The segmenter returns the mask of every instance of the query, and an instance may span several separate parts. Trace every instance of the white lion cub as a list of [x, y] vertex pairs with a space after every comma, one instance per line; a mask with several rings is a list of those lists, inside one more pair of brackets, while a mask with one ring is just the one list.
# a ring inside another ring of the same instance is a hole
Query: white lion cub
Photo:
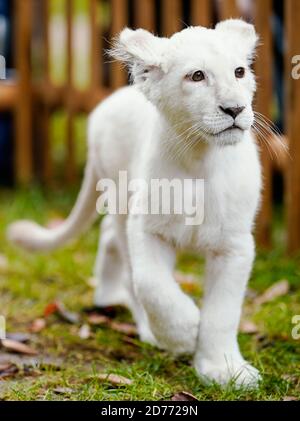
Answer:
[[[200, 378], [225, 384], [234, 379], [238, 385], [254, 386], [260, 378], [258, 371], [243, 359], [238, 346], [237, 333], [244, 295], [255, 253], [252, 229], [260, 198], [261, 174], [258, 153], [251, 130], [254, 118], [252, 102], [256, 86], [255, 79], [250, 67], [258, 39], [253, 26], [241, 20], [225, 20], [213, 29], [190, 27], [168, 38], [159, 38], [144, 30], [124, 29], [119, 36], [112, 51], [114, 57], [123, 61], [129, 67], [134, 85], [118, 91], [100, 104], [90, 116], [88, 131], [89, 152], [84, 181], [78, 200], [71, 214], [61, 226], [48, 230], [28, 221], [17, 222], [8, 228], [8, 236], [13, 242], [29, 250], [48, 251], [60, 246], [87, 228], [94, 219], [97, 197], [96, 185], [98, 180], [108, 178], [118, 181], [119, 170], [127, 170], [130, 179], [181, 179], [203, 179], [205, 184], [204, 199], [204, 219], [201, 225], [186, 225], [184, 215], [107, 215], [103, 221], [95, 274], [99, 282], [95, 297], [96, 305], [126, 304], [130, 308], [137, 323], [141, 339], [176, 353], [190, 353], [194, 355], [194, 365]], [[177, 248], [193, 248], [206, 257], [205, 293], [201, 313], [193, 301], [177, 286], [173, 276]]]

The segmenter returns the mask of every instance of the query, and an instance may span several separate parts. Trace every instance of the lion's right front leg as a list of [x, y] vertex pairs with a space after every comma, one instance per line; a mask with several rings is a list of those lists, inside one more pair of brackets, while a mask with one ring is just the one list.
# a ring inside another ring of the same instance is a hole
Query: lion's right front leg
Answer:
[[201, 313], [191, 298], [184, 294], [174, 279], [173, 275], [175, 260], [175, 252], [173, 248], [159, 237], [155, 235], [145, 232], [143, 228], [143, 219], [139, 216], [131, 216], [129, 220], [128, 229], [128, 234], [130, 254], [133, 273], [133, 280], [137, 296], [145, 308], [151, 328], [159, 345], [163, 348], [175, 353], [194, 353], [196, 346]]

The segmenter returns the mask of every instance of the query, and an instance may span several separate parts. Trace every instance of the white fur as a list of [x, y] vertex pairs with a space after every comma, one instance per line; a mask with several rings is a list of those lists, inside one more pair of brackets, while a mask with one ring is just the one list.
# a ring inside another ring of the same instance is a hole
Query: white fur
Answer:
[[[255, 79], [249, 67], [258, 41], [253, 26], [239, 20], [230, 20], [218, 24], [215, 30], [198, 27], [188, 28], [168, 39], [160, 39], [143, 30], [132, 31], [127, 28], [120, 34], [112, 53], [128, 65], [135, 85], [121, 89], [98, 106], [89, 118], [89, 154], [85, 180], [77, 203], [71, 215], [62, 226], [50, 231], [27, 222], [17, 223], [9, 228], [9, 238], [19, 245], [32, 250], [49, 250], [61, 245], [83, 229], [85, 224], [93, 219], [96, 200], [95, 187], [97, 179], [110, 177], [117, 182], [119, 170], [128, 170], [130, 178], [205, 179], [205, 222], [199, 226], [186, 226], [182, 215], [107, 216], [103, 223], [95, 274], [100, 279], [94, 300], [100, 305], [124, 303], [132, 310], [142, 338], [176, 353], [187, 352], [194, 354], [194, 364], [199, 376], [209, 381], [214, 380], [223, 384], [234, 378], [238, 385], [255, 385], [259, 378], [259, 372], [242, 359], [237, 342], [237, 332], [244, 294], [254, 258], [253, 225], [259, 202], [261, 186], [261, 175], [258, 155], [251, 131], [253, 120], [252, 102], [255, 89]], [[184, 294], [174, 280], [175, 253], [177, 248], [191, 248], [207, 257], [204, 301], [201, 313], [191, 298]], [[235, 119], [240, 129], [222, 131], [233, 124], [233, 118], [221, 111], [220, 106], [224, 108], [242, 106], [246, 109]], [[198, 70], [205, 72], [205, 81], [192, 82], [189, 75]], [[240, 80], [235, 77], [235, 69], [239, 67], [246, 67], [246, 76]]]

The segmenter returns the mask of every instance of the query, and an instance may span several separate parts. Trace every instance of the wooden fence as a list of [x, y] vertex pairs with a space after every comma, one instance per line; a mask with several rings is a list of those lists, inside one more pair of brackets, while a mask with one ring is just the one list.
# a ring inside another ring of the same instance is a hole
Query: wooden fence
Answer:
[[[34, 132], [38, 139], [38, 158], [42, 161], [40, 178], [46, 183], [50, 183], [53, 176], [53, 165], [51, 157], [51, 141], [49, 127], [52, 113], [58, 109], [64, 109], [67, 115], [65, 144], [67, 149], [65, 168], [66, 181], [75, 181], [77, 173], [74, 155], [74, 119], [78, 113], [87, 113], [100, 101], [117, 88], [127, 83], [127, 76], [120, 65], [105, 63], [103, 49], [106, 45], [106, 39], [117, 34], [125, 26], [142, 27], [160, 34], [169, 35], [182, 28], [186, 24], [211, 26], [216, 15], [216, 3], [212, 0], [86, 0], [86, 9], [89, 16], [89, 84], [83, 90], [75, 86], [73, 73], [74, 69], [74, 6], [77, 0], [60, 0], [64, 7], [66, 51], [66, 78], [64, 83], [58, 84], [52, 80], [50, 59], [51, 45], [50, 33], [51, 9], [51, 0], [14, 0], [15, 20], [15, 59], [18, 77], [14, 83], [8, 83], [0, 85], [0, 110], [13, 109], [16, 117], [15, 166], [17, 180], [22, 183], [29, 183], [35, 175], [33, 146]], [[288, 249], [291, 253], [300, 250], [300, 80], [292, 79], [292, 57], [300, 54], [300, 0], [285, 0], [285, 35], [286, 39], [285, 66], [285, 101], [287, 132], [291, 158], [283, 168], [285, 184], [285, 200], [287, 220]], [[272, 9], [272, 0], [253, 0], [255, 11], [254, 22], [262, 40], [256, 64], [259, 86], [255, 109], [271, 119], [272, 97], [273, 39], [271, 23]], [[262, 207], [258, 220], [258, 239], [261, 246], [270, 246], [273, 203], [272, 202], [272, 176], [275, 164], [272, 160], [265, 146], [261, 144], [265, 187]], [[34, 47], [33, 34], [40, 40], [39, 48], [43, 53], [43, 63], [41, 75], [37, 78], [33, 77], [32, 60]], [[219, 18], [242, 17], [235, 0], [220, 0]], [[103, 23], [104, 10], [109, 19], [109, 25]], [[37, 25], [41, 30], [36, 32]]]

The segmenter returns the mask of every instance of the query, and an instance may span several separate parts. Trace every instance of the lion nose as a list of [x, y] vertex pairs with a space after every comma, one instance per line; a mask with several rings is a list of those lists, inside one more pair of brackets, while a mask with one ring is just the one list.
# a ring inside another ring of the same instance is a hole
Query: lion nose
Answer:
[[234, 119], [246, 108], [243, 106], [239, 107], [235, 107], [223, 108], [221, 105], [220, 108], [224, 113], [229, 115]]

